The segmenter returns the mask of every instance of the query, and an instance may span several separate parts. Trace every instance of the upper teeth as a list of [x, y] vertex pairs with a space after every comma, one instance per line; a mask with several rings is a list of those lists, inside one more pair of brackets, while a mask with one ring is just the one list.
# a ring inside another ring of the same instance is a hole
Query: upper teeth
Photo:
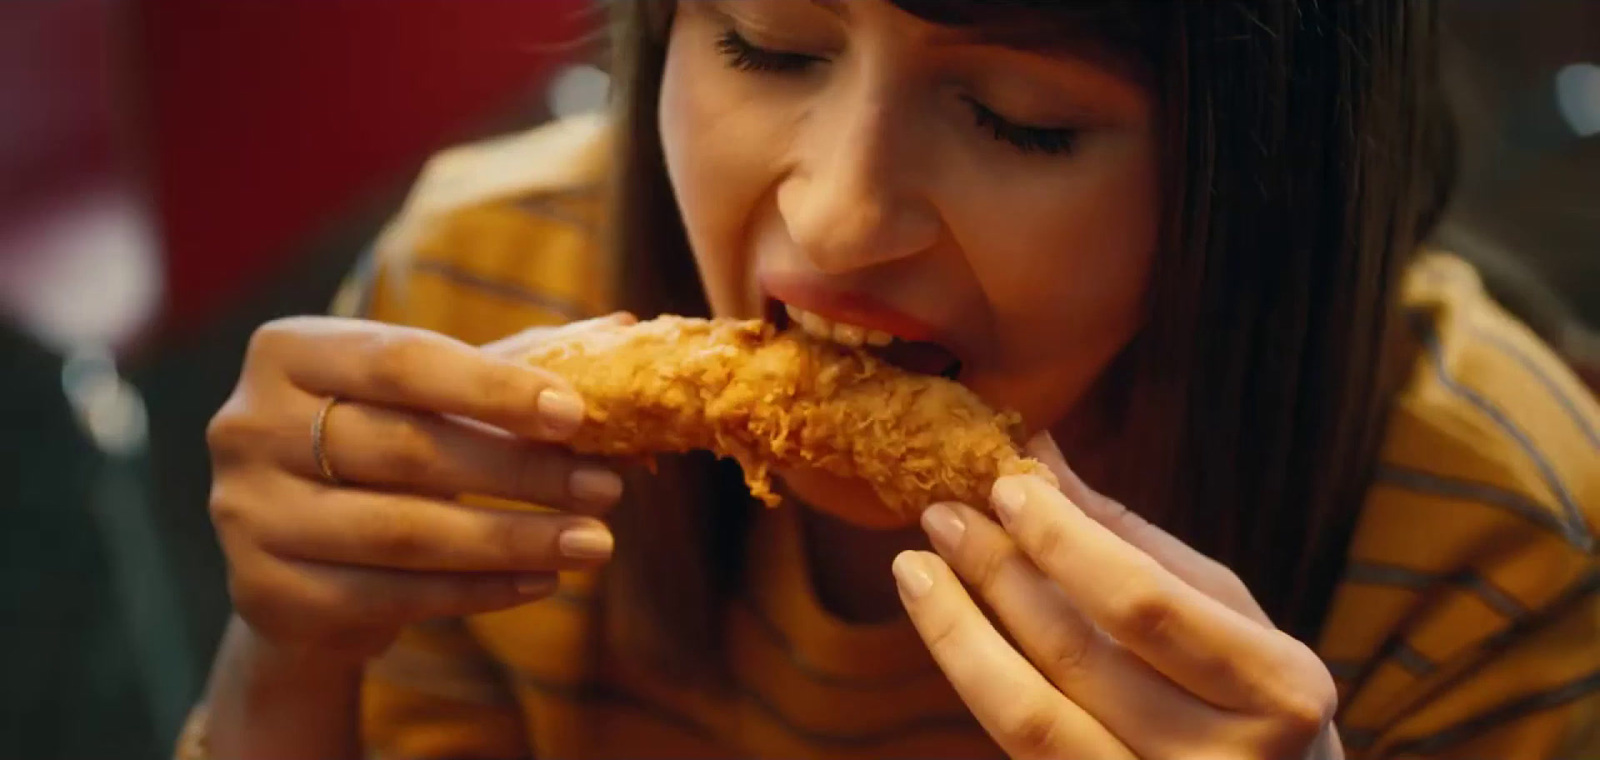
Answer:
[[889, 333], [846, 323], [831, 321], [817, 314], [786, 304], [785, 308], [793, 323], [800, 325], [803, 330], [814, 337], [833, 341], [851, 347], [859, 347], [864, 344], [874, 346], [888, 346], [895, 338]]

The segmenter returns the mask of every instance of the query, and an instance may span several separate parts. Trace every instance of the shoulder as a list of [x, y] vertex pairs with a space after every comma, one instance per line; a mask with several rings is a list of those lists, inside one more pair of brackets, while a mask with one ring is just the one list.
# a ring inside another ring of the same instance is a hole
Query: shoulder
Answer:
[[1379, 483], [1438, 481], [1512, 495], [1530, 509], [1527, 518], [1547, 525], [1575, 544], [1590, 548], [1600, 516], [1600, 405], [1579, 377], [1527, 327], [1510, 316], [1489, 297], [1473, 267], [1456, 257], [1432, 252], [1418, 261], [1405, 281], [1402, 302], [1409, 333], [1417, 348], [1408, 383], [1396, 398], [1380, 457]]
[[[1587, 677], [1586, 664], [1600, 652], [1600, 642], [1547, 633], [1571, 615], [1575, 605], [1591, 605], [1598, 575], [1595, 530], [1600, 521], [1600, 407], [1584, 384], [1530, 330], [1507, 314], [1486, 294], [1477, 273], [1461, 259], [1431, 253], [1418, 261], [1405, 281], [1402, 301], [1415, 350], [1408, 381], [1394, 401], [1376, 471], [1349, 544], [1344, 574], [1334, 594], [1319, 647], [1342, 686], [1344, 725], [1356, 731], [1392, 724], [1397, 716], [1427, 703], [1443, 723], [1470, 721], [1498, 694], [1533, 693], [1565, 680]], [[1523, 654], [1547, 660], [1548, 669], [1504, 676], [1498, 663]]]
[[426, 163], [403, 206], [378, 238], [368, 256], [347, 283], [334, 309], [339, 312], [433, 329], [475, 342], [488, 341], [530, 325], [564, 322], [609, 311], [612, 271], [599, 233], [610, 157], [611, 130], [605, 116], [592, 115], [550, 123], [521, 133], [444, 150]]

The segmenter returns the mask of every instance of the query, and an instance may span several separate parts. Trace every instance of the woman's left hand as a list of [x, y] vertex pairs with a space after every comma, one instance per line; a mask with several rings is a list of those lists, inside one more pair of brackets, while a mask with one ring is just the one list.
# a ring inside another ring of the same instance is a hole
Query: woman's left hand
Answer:
[[[1086, 486], [1071, 471], [1052, 442], [1042, 436], [1030, 448], [1061, 480], [1061, 490], [1033, 477], [1007, 477], [996, 483], [991, 499], [1000, 523], [965, 505], [935, 505], [922, 520], [938, 553], [905, 552], [893, 563], [903, 602], [938, 664], [984, 728], [1014, 758], [1225, 758], [1236, 760], [1343, 757], [1331, 720], [1337, 700], [1332, 678], [1314, 651], [1274, 627], [1235, 574]], [[969, 595], [961, 580], [979, 594], [1017, 646], [1007, 642]]]

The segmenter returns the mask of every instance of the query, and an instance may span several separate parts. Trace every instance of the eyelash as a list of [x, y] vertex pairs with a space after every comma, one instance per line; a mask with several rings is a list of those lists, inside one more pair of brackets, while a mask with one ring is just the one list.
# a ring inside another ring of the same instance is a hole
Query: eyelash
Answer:
[[716, 47], [733, 69], [744, 71], [777, 72], [793, 72], [802, 70], [824, 59], [813, 56], [776, 51], [755, 45], [734, 30], [730, 29], [719, 36], [716, 42]]
[[992, 133], [996, 139], [1009, 143], [1024, 153], [1042, 153], [1052, 155], [1066, 153], [1072, 150], [1075, 145], [1078, 134], [1076, 130], [1064, 128], [1049, 128], [1033, 127], [1014, 124], [974, 99], [962, 97], [972, 110], [977, 126]]
[[[1070, 151], [1076, 142], [1077, 131], [1072, 129], [1031, 127], [1012, 123], [975, 99], [963, 96], [963, 101], [971, 108], [977, 127], [991, 133], [995, 139], [1009, 144], [1023, 153], [1061, 154]], [[734, 30], [728, 29], [717, 38], [715, 45], [730, 67], [738, 71], [780, 73], [799, 72], [824, 59], [804, 54], [775, 51], [755, 45]]]

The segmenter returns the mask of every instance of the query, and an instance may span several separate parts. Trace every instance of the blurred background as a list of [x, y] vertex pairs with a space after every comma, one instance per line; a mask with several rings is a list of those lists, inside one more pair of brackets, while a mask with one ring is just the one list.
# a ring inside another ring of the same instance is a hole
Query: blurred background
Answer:
[[[223, 567], [205, 515], [208, 476], [202, 429], [231, 387], [250, 329], [273, 316], [324, 311], [338, 282], [394, 212], [425, 157], [443, 147], [599, 106], [605, 79], [593, 66], [597, 12], [582, 0], [13, 0], [0, 3], [0, 403], [0, 759], [162, 758], [197, 691], [228, 611]], [[1592, 334], [1600, 322], [1600, 4], [1589, 0], [1444, 0], [1450, 41], [1446, 79], [1461, 120], [1465, 161], [1459, 195], [1439, 242], [1478, 261], [1502, 299], [1524, 311], [1548, 337], [1596, 357]]]

